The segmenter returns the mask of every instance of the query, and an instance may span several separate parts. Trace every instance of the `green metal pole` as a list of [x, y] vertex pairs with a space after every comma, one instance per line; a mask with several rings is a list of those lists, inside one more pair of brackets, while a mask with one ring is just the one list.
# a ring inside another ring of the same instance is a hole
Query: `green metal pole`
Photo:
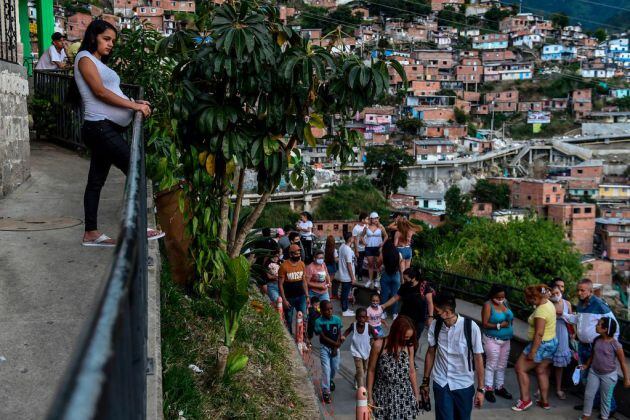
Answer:
[[24, 64], [27, 68], [30, 77], [32, 74], [31, 48], [30, 33], [28, 11], [28, 0], [19, 0], [18, 4], [18, 8], [20, 31], [20, 36], [23, 47]]
[[36, 0], [37, 8], [38, 43], [39, 49], [39, 57], [52, 44], [51, 38], [54, 31], [54, 23], [53, 0]]

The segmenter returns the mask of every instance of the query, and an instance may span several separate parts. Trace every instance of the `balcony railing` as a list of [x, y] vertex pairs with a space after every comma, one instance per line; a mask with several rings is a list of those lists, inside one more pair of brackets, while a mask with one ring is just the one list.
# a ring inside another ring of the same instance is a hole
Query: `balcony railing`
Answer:
[[18, 63], [17, 23], [16, 2], [15, 0], [1, 0], [0, 7], [0, 60], [14, 63]]
[[61, 387], [58, 392], [48, 416], [48, 420], [127, 419], [144, 419], [146, 414], [147, 335], [147, 203], [142, 114], [137, 112], [133, 123], [130, 165], [126, 183], [120, 232], [111, 267], [102, 296], [86, 325], [80, 345], [76, 350]]
[[[423, 268], [423, 272], [427, 279], [439, 290], [447, 290], [455, 294], [455, 296], [472, 303], [482, 304], [488, 299], [487, 296], [493, 283], [491, 282], [433, 269]], [[527, 320], [532, 311], [531, 306], [527, 305], [524, 296], [524, 289], [506, 286], [507, 293], [507, 298], [516, 317], [525, 321]], [[616, 315], [620, 326], [619, 342], [623, 345], [625, 353], [630, 354], [630, 322]]]
[[[46, 117], [52, 120], [44, 135], [49, 138], [74, 147], [86, 148], [81, 138], [81, 129], [83, 118], [80, 105], [69, 100], [70, 87], [73, 77], [70, 71], [33, 70], [35, 98], [50, 102], [50, 115], [43, 116], [34, 114], [34, 118]], [[121, 84], [121, 89], [128, 97], [141, 98], [141, 88], [136, 85]]]

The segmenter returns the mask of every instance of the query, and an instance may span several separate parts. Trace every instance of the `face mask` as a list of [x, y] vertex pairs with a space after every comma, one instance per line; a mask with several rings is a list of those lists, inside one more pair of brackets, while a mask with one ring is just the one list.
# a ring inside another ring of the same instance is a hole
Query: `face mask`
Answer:
[[324, 259], [320, 259], [322, 258], [318, 259], [315, 260], [316, 264], [321, 265], [324, 263]]
[[497, 304], [498, 305], [502, 305], [505, 301], [505, 299], [493, 299], [493, 302]]
[[377, 308], [379, 307], [379, 303], [371, 303], [371, 305], [373, 308]]
[[551, 296], [550, 299], [553, 302], [559, 302], [561, 297], [553, 295], [555, 296]]
[[408, 348], [409, 347], [413, 346], [413, 343], [412, 339], [410, 339], [406, 341], [405, 344]]
[[291, 256], [290, 259], [292, 262], [296, 262], [300, 260], [300, 256]]

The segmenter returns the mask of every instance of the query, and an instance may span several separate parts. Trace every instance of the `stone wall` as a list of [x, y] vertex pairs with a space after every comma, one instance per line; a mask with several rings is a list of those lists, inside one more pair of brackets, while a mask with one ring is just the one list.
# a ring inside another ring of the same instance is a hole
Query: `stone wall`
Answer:
[[7, 195], [30, 177], [30, 155], [29, 134], [27, 100], [29, 91], [25, 68], [15, 64], [0, 61], [0, 197]]

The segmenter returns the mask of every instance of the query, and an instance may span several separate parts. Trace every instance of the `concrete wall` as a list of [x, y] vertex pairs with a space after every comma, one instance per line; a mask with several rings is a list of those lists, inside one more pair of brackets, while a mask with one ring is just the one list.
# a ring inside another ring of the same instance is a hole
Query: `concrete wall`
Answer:
[[595, 136], [602, 135], [600, 136], [611, 135], [622, 135], [627, 134], [630, 130], [630, 123], [582, 123], [582, 135], [587, 136]]
[[27, 100], [29, 91], [25, 68], [11, 63], [0, 61], [0, 197], [5, 196], [30, 177], [30, 154]]

